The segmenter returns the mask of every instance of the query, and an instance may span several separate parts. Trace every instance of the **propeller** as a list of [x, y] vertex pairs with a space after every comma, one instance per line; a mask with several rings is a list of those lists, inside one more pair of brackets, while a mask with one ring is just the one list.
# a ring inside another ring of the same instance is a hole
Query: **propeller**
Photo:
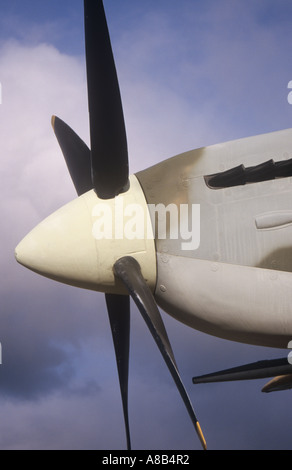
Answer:
[[128, 157], [126, 133], [121, 99], [118, 81], [104, 9], [102, 0], [84, 0], [85, 18], [85, 37], [89, 112], [91, 147], [92, 179], [94, 188], [98, 196], [105, 199], [114, 197], [127, 188], [128, 180]]
[[210, 383], [231, 381], [246, 380], [259, 379], [277, 376], [281, 376], [292, 373], [292, 365], [288, 363], [287, 356], [286, 358], [266, 360], [259, 361], [241, 366], [215, 372], [192, 378], [193, 384]]
[[126, 433], [127, 445], [129, 451], [131, 448], [131, 444], [128, 413], [128, 382], [129, 360], [130, 321], [130, 300], [129, 296], [126, 296], [114, 294], [106, 294], [106, 301], [113, 339], [115, 350], [120, 386], [123, 408]]
[[[93, 188], [100, 199], [111, 199], [128, 189], [129, 172], [126, 134], [120, 92], [102, 0], [84, 0], [86, 57], [91, 151], [87, 146], [70, 127], [57, 117], [53, 116], [52, 125], [64, 156], [74, 185], [79, 196]], [[186, 407], [204, 449], [206, 449], [206, 442], [179, 373], [171, 346], [159, 311], [154, 298], [142, 275], [139, 263], [129, 255], [118, 259], [113, 267], [115, 275], [125, 286], [129, 295], [106, 294], [106, 301], [116, 357], [122, 400], [128, 450], [131, 450], [128, 410], [128, 383], [130, 320], [130, 294], [144, 319], [168, 367]]]
[[91, 174], [91, 158], [90, 151], [86, 144], [82, 140], [66, 123], [56, 116], [53, 116], [51, 122], [53, 128], [66, 162], [70, 174], [76, 190], [78, 197], [93, 188]]

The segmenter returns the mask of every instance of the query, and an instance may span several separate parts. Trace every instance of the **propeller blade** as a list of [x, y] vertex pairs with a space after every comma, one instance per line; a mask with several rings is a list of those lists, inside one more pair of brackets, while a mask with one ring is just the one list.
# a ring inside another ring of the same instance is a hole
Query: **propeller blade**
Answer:
[[101, 0], [84, 0], [85, 18], [85, 35], [89, 113], [91, 145], [92, 175], [93, 186], [98, 196], [104, 199], [112, 198], [125, 190], [128, 184], [128, 157], [126, 133], [121, 99], [119, 86], [103, 4]]
[[219, 382], [243, 380], [251, 380], [284, 375], [292, 373], [292, 365], [288, 363], [287, 357], [280, 359], [264, 360], [237, 367], [232, 368], [192, 378], [194, 384]]
[[91, 177], [91, 168], [90, 151], [86, 144], [79, 137], [66, 123], [56, 116], [52, 116], [52, 126], [62, 151], [70, 174], [78, 195], [85, 193], [93, 188]]
[[288, 375], [284, 375], [278, 376], [269, 381], [262, 389], [261, 391], [264, 393], [268, 393], [277, 391], [290, 390], [292, 387], [292, 374], [286, 374]]
[[120, 386], [123, 407], [127, 444], [127, 449], [131, 451], [131, 445], [128, 414], [128, 381], [129, 359], [129, 347], [130, 325], [130, 305], [129, 296], [126, 295], [106, 294], [106, 300], [108, 312], [112, 333], [115, 350]]
[[118, 260], [114, 265], [114, 271], [116, 276], [121, 279], [136, 304], [146, 323], [163, 357], [174, 380], [192, 421], [194, 425], [199, 438], [204, 449], [206, 449], [206, 442], [187, 393], [181, 379], [163, 321], [153, 296], [142, 275], [139, 263], [133, 257], [127, 256]]

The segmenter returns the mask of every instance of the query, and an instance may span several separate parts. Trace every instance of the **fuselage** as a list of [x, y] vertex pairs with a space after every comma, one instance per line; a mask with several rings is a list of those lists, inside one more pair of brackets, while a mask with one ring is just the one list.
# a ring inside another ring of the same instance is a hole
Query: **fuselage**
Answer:
[[200, 246], [193, 250], [182, 250], [182, 238], [171, 239], [171, 217], [168, 223], [168, 236], [164, 239], [156, 238], [157, 266], [157, 282], [155, 295], [160, 306], [176, 318], [192, 327], [224, 338], [248, 343], [285, 348], [292, 337], [292, 194], [291, 177], [278, 178], [254, 183], [230, 186], [227, 179], [226, 187], [213, 189], [207, 185], [207, 175], [223, 173], [237, 166], [253, 167], [273, 159], [276, 163], [291, 159], [292, 130], [287, 130], [203, 148], [174, 157], [137, 174], [148, 204], [177, 204], [200, 205]]

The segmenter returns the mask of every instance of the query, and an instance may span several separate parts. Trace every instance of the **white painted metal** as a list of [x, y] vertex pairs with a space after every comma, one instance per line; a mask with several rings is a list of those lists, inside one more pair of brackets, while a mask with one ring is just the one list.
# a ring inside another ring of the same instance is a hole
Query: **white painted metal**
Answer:
[[[130, 189], [116, 198], [107, 201], [99, 199], [93, 189], [64, 206], [35, 227], [20, 243], [15, 250], [17, 261], [32, 270], [45, 276], [70, 285], [108, 293], [126, 293], [123, 286], [115, 278], [113, 272], [113, 266], [116, 260], [127, 255], [133, 256], [140, 264], [144, 278], [153, 291], [156, 283], [156, 260], [154, 240], [149, 237], [149, 226], [151, 227], [148, 210], [143, 192], [135, 176], [130, 176]], [[123, 231], [129, 221], [135, 222], [135, 209], [131, 217], [127, 215], [126, 208], [142, 208], [145, 219], [144, 223], [140, 220], [144, 227], [143, 235], [139, 238], [129, 239]], [[112, 226], [113, 230], [112, 237], [96, 239], [94, 231], [96, 222], [103, 219], [105, 225]], [[118, 239], [115, 239], [115, 221], [117, 217], [124, 225], [119, 227]], [[115, 214], [115, 207], [125, 207], [124, 219], [120, 219], [123, 214]]]
[[[247, 168], [271, 160], [280, 161], [292, 158], [292, 129], [273, 133], [225, 143], [188, 152], [160, 163], [137, 174], [145, 193], [147, 202], [151, 204], [189, 204], [200, 204], [200, 246], [197, 250], [185, 251], [181, 249], [182, 238], [156, 239], [158, 281], [155, 295], [162, 308], [176, 318], [192, 327], [223, 338], [255, 344], [285, 348], [292, 337], [292, 233], [291, 214], [292, 190], [291, 177], [221, 189], [211, 189], [205, 184], [204, 176], [227, 170], [242, 164]], [[168, 234], [172, 231], [169, 220]]]
[[163, 254], [158, 254], [158, 282], [155, 296], [159, 305], [178, 320], [193, 328], [225, 339], [270, 347], [286, 348], [292, 336], [292, 317], [291, 313], [292, 299], [292, 273], [195, 259]]

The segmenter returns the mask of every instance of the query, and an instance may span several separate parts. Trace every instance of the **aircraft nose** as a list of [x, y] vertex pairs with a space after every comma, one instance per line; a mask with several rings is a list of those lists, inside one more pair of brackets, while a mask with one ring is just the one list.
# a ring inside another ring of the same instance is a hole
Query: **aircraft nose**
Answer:
[[75, 286], [96, 289], [99, 279], [97, 252], [94, 238], [92, 235], [92, 225], [91, 214], [83, 198], [77, 198], [51, 215], [34, 228], [18, 245], [15, 250], [15, 257], [18, 262], [33, 271], [52, 279]]
[[[135, 176], [130, 176], [130, 190], [117, 197], [106, 201], [99, 199], [94, 190], [89, 191], [67, 204], [47, 218], [31, 231], [19, 244], [15, 250], [15, 255], [18, 262], [33, 271], [60, 282], [74, 286], [107, 293], [125, 294], [127, 292], [123, 284], [114, 274], [113, 267], [116, 261], [123, 256], [134, 256], [140, 264], [144, 278], [153, 291], [156, 284], [156, 255], [154, 237], [148, 230], [151, 225], [151, 220], [143, 190]], [[136, 219], [138, 213], [143, 232], [142, 238], [139, 230], [138, 236], [132, 236], [131, 228], [139, 226]], [[127, 213], [127, 208], [134, 212], [132, 219]]]

